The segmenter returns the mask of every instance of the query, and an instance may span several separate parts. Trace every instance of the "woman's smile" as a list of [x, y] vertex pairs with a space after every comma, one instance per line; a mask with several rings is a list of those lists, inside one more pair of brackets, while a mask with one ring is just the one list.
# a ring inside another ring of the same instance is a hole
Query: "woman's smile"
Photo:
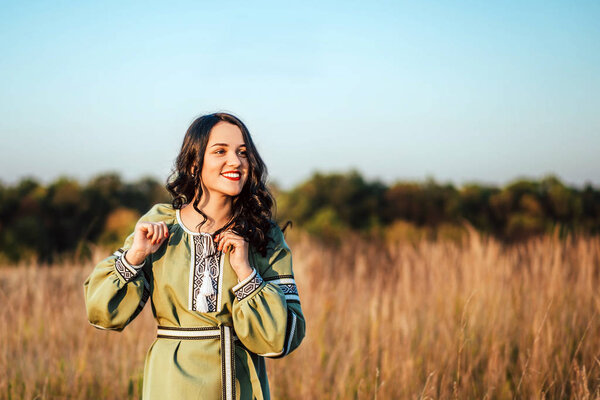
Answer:
[[228, 179], [234, 181], [239, 181], [241, 176], [240, 172], [236, 171], [228, 171], [221, 174]]

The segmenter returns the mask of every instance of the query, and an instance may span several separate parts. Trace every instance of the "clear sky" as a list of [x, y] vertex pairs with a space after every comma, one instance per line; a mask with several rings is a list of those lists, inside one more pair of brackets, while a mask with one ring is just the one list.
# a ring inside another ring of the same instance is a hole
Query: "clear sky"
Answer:
[[354, 167], [368, 177], [385, 181], [434, 179], [461, 184], [468, 182], [504, 184], [520, 176], [538, 178], [553, 173], [569, 184], [600, 183], [600, 1], [406, 2], [396, 1], [282, 2], [183, 2], [61, 1], [0, 1], [0, 180], [6, 184], [31, 175], [46, 183], [63, 174], [83, 181], [101, 172], [118, 171], [127, 181], [149, 175], [164, 180], [172, 166], [187, 127], [195, 117], [208, 112], [229, 111], [245, 120], [275, 181], [288, 188], [309, 177], [313, 171], [346, 171]]

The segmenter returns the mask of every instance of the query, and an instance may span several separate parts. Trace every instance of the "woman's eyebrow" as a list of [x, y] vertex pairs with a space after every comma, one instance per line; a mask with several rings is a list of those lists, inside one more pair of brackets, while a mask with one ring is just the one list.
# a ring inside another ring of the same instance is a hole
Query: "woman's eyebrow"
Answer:
[[[212, 145], [209, 147], [220, 146], [229, 147], [229, 144], [225, 143], [216, 143]], [[248, 146], [244, 143], [238, 146], [238, 148], [242, 147], [246, 147]]]

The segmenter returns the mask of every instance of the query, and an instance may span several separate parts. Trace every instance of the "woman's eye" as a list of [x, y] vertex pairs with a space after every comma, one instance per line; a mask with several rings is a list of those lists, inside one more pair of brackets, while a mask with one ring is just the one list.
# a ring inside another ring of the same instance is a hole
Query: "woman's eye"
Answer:
[[247, 155], [247, 151], [245, 150], [239, 150], [238, 153], [240, 156], [246, 157]]
[[217, 149], [215, 152], [215, 154], [223, 154], [226, 152], [222, 149]]

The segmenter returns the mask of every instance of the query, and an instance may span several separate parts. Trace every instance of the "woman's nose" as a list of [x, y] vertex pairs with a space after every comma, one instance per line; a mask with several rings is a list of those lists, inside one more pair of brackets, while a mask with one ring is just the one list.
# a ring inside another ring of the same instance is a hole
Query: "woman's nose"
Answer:
[[237, 167], [241, 165], [241, 161], [239, 156], [234, 152], [231, 152], [228, 158], [228, 165], [232, 166], [233, 167]]

